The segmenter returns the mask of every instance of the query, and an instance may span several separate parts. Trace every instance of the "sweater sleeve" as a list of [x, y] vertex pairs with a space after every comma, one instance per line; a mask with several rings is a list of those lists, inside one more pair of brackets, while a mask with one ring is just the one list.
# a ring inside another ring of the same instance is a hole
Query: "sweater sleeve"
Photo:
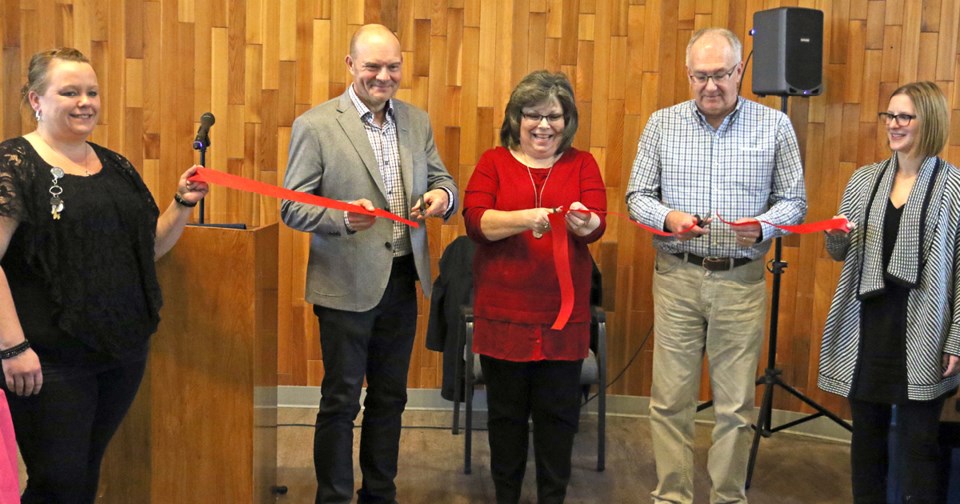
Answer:
[[582, 237], [571, 234], [575, 240], [585, 243], [591, 243], [600, 239], [606, 229], [606, 218], [607, 200], [605, 186], [598, 164], [592, 154], [584, 153], [584, 161], [580, 173], [580, 202], [589, 208], [602, 212], [597, 214], [600, 219], [600, 225], [591, 233]]
[[[960, 231], [955, 231], [960, 229], [960, 204], [957, 200], [960, 189], [960, 183], [953, 183], [947, 186], [947, 193], [954, 200], [949, 222], [955, 234], [953, 244], [953, 266], [952, 291], [952, 315], [944, 347], [943, 352], [953, 355], [960, 355]], [[950, 182], [958, 181], [958, 170], [952, 165], [946, 164], [942, 169], [950, 170]]]
[[[837, 215], [845, 215], [850, 223], [860, 227], [863, 216], [861, 215], [862, 201], [870, 196], [866, 192], [870, 191], [869, 183], [873, 178], [877, 165], [870, 165], [854, 172], [845, 188]], [[827, 251], [835, 261], [845, 260], [850, 247], [853, 233], [861, 232], [859, 229], [853, 229], [849, 233], [833, 236], [827, 235], [825, 241]]]
[[483, 215], [487, 210], [495, 208], [500, 180], [493, 162], [492, 149], [482, 155], [468, 183], [465, 193], [463, 204], [463, 214], [467, 235], [477, 243], [490, 243], [481, 230], [481, 220]]

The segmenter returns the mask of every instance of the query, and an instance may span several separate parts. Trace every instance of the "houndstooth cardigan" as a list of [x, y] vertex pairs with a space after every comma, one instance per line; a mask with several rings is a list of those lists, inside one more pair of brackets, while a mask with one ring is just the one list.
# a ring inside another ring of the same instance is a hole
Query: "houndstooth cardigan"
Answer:
[[[844, 263], [825, 326], [821, 346], [818, 385], [823, 390], [843, 396], [849, 396], [859, 353], [860, 335], [860, 298], [876, 293], [864, 285], [872, 283], [878, 275], [912, 288], [907, 303], [906, 346], [907, 390], [909, 400], [932, 400], [958, 386], [960, 375], [942, 379], [942, 353], [960, 355], [960, 250], [960, 171], [954, 166], [934, 158], [927, 159], [908, 200], [894, 253], [887, 271], [867, 272], [876, 261], [869, 258], [864, 261], [864, 250], [876, 255], [882, 248], [882, 212], [876, 210], [885, 207], [896, 161], [895, 156], [889, 160], [860, 168], [852, 176], [845, 190], [838, 212], [857, 225], [848, 235], [826, 237], [826, 248], [833, 258]], [[914, 257], [896, 253], [898, 249], [912, 249]], [[926, 205], [925, 199], [929, 200], [929, 212], [920, 212], [919, 208]], [[905, 270], [907, 279], [897, 276]]]

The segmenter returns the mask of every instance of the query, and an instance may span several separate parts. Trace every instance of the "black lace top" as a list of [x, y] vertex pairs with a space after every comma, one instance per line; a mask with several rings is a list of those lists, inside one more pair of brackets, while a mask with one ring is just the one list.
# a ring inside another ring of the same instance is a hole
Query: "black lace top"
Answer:
[[60, 220], [52, 219], [49, 190], [52, 184], [51, 168], [23, 137], [0, 142], [0, 215], [19, 222], [1, 264], [8, 279], [19, 319], [25, 334], [42, 360], [68, 363], [82, 361], [92, 355], [106, 355], [125, 360], [145, 358], [148, 338], [156, 330], [162, 301], [154, 265], [154, 245], [159, 209], [139, 175], [126, 158], [105, 148], [91, 144], [104, 169], [90, 177], [67, 175], [61, 179], [63, 209]]

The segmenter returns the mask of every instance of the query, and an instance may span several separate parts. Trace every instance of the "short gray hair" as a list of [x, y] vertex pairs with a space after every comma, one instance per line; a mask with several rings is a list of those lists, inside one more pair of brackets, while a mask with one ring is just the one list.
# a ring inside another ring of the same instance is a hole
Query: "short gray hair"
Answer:
[[689, 67], [690, 54], [693, 46], [699, 39], [706, 35], [719, 35], [725, 38], [732, 49], [737, 59], [736, 63], [742, 62], [742, 43], [734, 33], [728, 29], [716, 27], [699, 29], [692, 36], [686, 47], [686, 54], [685, 65]]

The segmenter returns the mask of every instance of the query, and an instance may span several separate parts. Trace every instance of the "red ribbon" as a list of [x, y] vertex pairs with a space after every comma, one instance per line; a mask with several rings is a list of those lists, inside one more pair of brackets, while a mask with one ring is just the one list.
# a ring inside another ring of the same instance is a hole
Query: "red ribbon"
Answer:
[[312, 205], [385, 218], [402, 223], [414, 228], [419, 228], [419, 223], [401, 217], [381, 209], [369, 211], [361, 206], [315, 195], [283, 188], [258, 181], [198, 166], [196, 174], [187, 179], [191, 181], [211, 183], [243, 191], [255, 193], [266, 196], [300, 202]]
[[[576, 212], [581, 214], [602, 213], [623, 218], [639, 227], [659, 236], [673, 236], [673, 233], [653, 228], [632, 220], [626, 215], [611, 211], [603, 211], [591, 209], [565, 209], [558, 208], [554, 213], [548, 214], [552, 231], [552, 239], [555, 270], [560, 284], [561, 298], [561, 306], [556, 319], [550, 329], [562, 331], [571, 316], [575, 297], [569, 260], [568, 236], [564, 217], [567, 212]], [[850, 232], [847, 218], [839, 217], [827, 220], [797, 225], [779, 225], [766, 221], [758, 221], [792, 233], [805, 234], [819, 231], [840, 230]], [[743, 227], [757, 225], [751, 221], [740, 223], [729, 222], [717, 215], [718, 220], [732, 227]], [[693, 224], [677, 233], [682, 233], [687, 231], [697, 224]]]
[[[838, 230], [850, 233], [849, 222], [845, 217], [837, 217], [831, 219], [809, 223], [805, 223], [797, 225], [779, 225], [761, 219], [756, 221], [796, 234], [807, 234], [822, 231]], [[750, 221], [737, 223], [724, 220], [720, 215], [717, 215], [718, 220], [732, 227], [743, 227], [754, 226], [755, 222]]]
[[552, 232], [553, 257], [555, 269], [559, 282], [561, 298], [561, 304], [559, 312], [551, 328], [555, 330], [562, 330], [568, 322], [573, 310], [575, 296], [569, 257], [569, 246], [565, 220], [565, 212], [559, 211], [548, 215]]
[[[593, 209], [583, 210], [577, 209], [575, 210], [571, 209], [570, 211], [577, 212], [583, 214], [596, 213], [616, 216], [624, 220], [633, 225], [659, 236], [669, 237], [675, 235], [675, 233], [651, 227], [631, 219], [628, 215], [611, 211], [602, 211]], [[686, 232], [696, 226], [696, 222], [681, 230], [676, 234], [681, 234]]]
[[[809, 223], [805, 223], [797, 225], [780, 225], [764, 220], [756, 220], [759, 222], [796, 234], [807, 234], [822, 231], [828, 231], [837, 230], [846, 232], [850, 232], [849, 221], [843, 217], [837, 217], [831, 219]], [[653, 228], [632, 220], [629, 216], [610, 211], [605, 212], [591, 209], [589, 210], [569, 210], [581, 213], [604, 213], [622, 218], [635, 225], [654, 234], [661, 236], [674, 236], [674, 233], [669, 232]], [[756, 225], [751, 221], [737, 223], [724, 220], [721, 216], [717, 215], [718, 220], [732, 227], [746, 227]], [[692, 224], [688, 227], [683, 229], [675, 234], [681, 234], [686, 232], [693, 228], [696, 224]]]
[[[187, 180], [215, 184], [239, 190], [323, 207], [386, 218], [417, 228], [419, 224], [381, 209], [369, 211], [361, 206], [315, 195], [291, 190], [238, 176], [198, 166], [197, 172]], [[552, 330], [562, 330], [568, 322], [573, 310], [575, 296], [570, 265], [568, 235], [564, 218], [567, 211], [573, 211], [583, 214], [594, 213], [612, 215], [625, 219], [632, 224], [659, 236], [675, 236], [673, 233], [654, 228], [632, 220], [626, 215], [612, 211], [588, 210], [564, 210], [558, 208], [556, 212], [549, 214], [551, 229], [555, 270], [560, 285], [561, 297], [561, 304], [557, 317], [551, 326]], [[795, 225], [779, 225], [764, 221], [758, 221], [792, 233], [802, 234], [828, 230], [842, 230], [849, 233], [848, 220], [841, 217], [824, 221]], [[752, 222], [735, 223], [724, 220], [718, 214], [717, 219], [730, 226], [737, 227], [756, 225]], [[678, 233], [684, 233], [696, 225], [693, 224]]]

